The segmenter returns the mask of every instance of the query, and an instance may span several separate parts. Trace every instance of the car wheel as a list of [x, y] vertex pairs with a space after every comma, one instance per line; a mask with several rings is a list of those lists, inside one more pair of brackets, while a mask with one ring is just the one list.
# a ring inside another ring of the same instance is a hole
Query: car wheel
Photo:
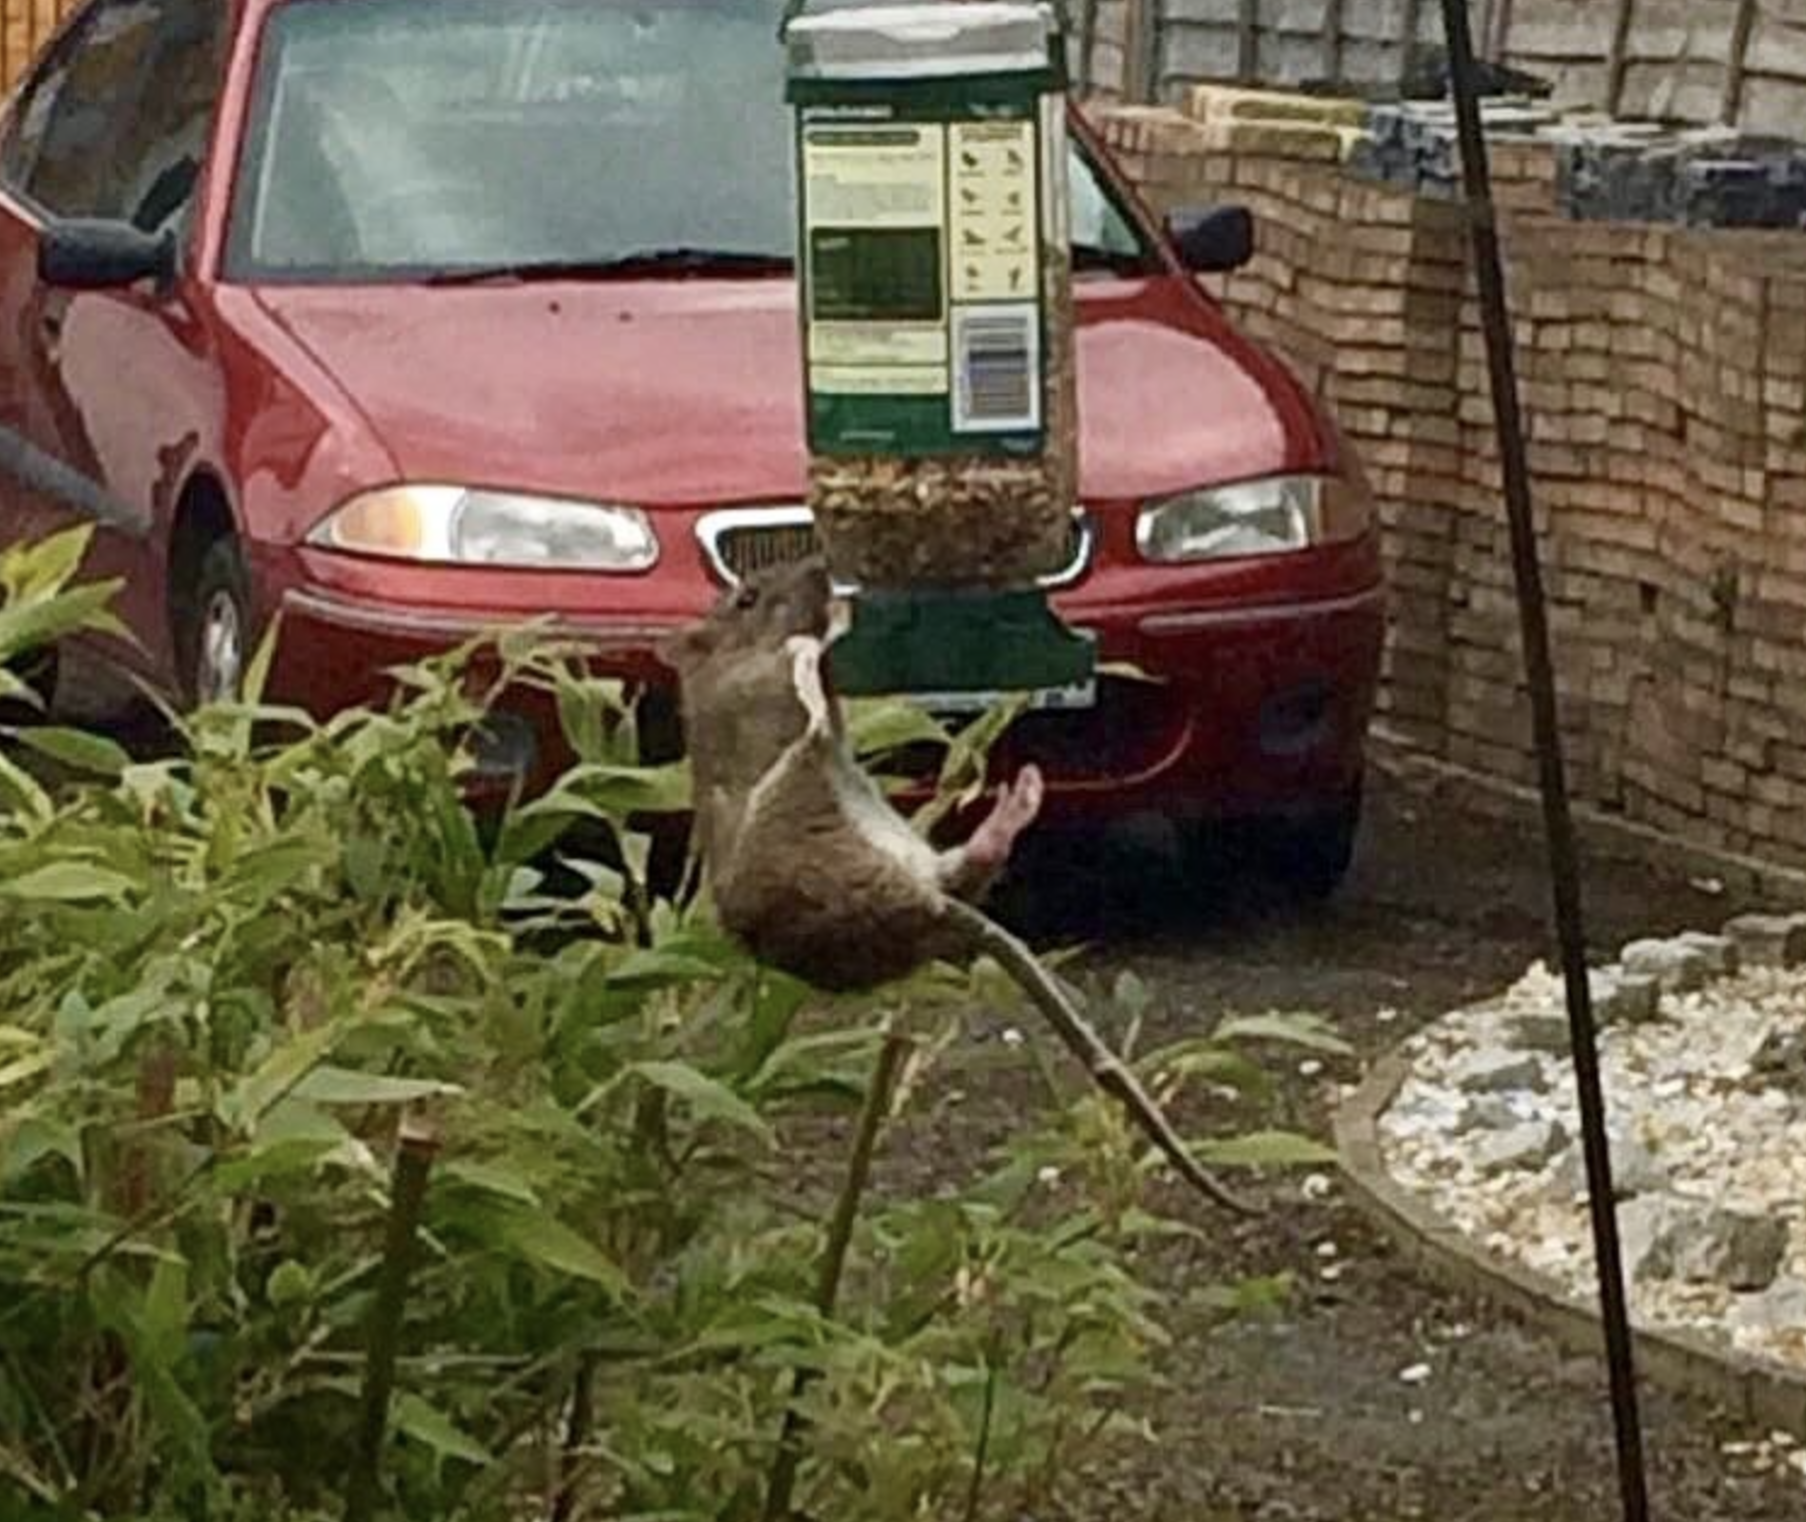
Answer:
[[1269, 828], [1265, 852], [1275, 878], [1292, 893], [1314, 903], [1328, 900], [1338, 891], [1352, 866], [1362, 813], [1363, 795], [1359, 781], [1344, 798], [1304, 817], [1277, 822]]
[[215, 540], [202, 557], [192, 586], [185, 591], [184, 614], [178, 625], [178, 655], [183, 694], [191, 707], [236, 698], [241, 690], [251, 645], [249, 577], [236, 539], [225, 537]]

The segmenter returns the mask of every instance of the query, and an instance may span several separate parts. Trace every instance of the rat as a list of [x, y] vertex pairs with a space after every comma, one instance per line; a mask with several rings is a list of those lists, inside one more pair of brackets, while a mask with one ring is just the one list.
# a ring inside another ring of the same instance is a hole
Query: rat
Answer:
[[723, 926], [759, 960], [829, 993], [868, 991], [907, 976], [928, 962], [990, 956], [1021, 988], [1102, 1090], [1117, 1100], [1188, 1183], [1218, 1203], [1244, 1214], [1256, 1213], [1199, 1165], [1138, 1079], [1086, 1021], [1069, 994], [1023, 943], [978, 907], [1041, 808], [1046, 787], [1039, 769], [1025, 765], [962, 844], [940, 851], [918, 834], [856, 760], [827, 668], [828, 649], [851, 624], [850, 604], [836, 593], [820, 556], [766, 570], [731, 588], [705, 617], [666, 639], [658, 653], [679, 677], [681, 710], [692, 774], [697, 842], [711, 896]]

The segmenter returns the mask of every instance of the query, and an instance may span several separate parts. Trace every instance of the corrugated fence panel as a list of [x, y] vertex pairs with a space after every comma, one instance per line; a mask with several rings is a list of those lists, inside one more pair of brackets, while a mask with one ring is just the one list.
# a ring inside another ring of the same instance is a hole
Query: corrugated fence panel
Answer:
[[[1325, 32], [1336, 9], [1329, 0], [1257, 0], [1252, 9], [1258, 82], [1281, 87], [1328, 82], [1361, 91], [1400, 81], [1407, 65], [1406, 31], [1413, 25], [1420, 47], [1441, 43], [1441, 0], [1341, 0], [1339, 47]], [[1235, 80], [1243, 50], [1244, 0], [1090, 0], [1098, 15], [1090, 78], [1095, 93], [1114, 99], [1138, 72], [1125, 61], [1123, 39], [1142, 39], [1142, 58], [1152, 62], [1144, 99], [1180, 103], [1196, 84]], [[1621, 115], [1716, 124], [1723, 112], [1740, 0], [1633, 0]], [[1552, 81], [1557, 105], [1603, 104], [1617, 0], [1468, 0], [1477, 36], [1506, 62]], [[1806, 0], [1757, 0], [1746, 53], [1739, 124], [1754, 132], [1800, 135], [1806, 119]]]

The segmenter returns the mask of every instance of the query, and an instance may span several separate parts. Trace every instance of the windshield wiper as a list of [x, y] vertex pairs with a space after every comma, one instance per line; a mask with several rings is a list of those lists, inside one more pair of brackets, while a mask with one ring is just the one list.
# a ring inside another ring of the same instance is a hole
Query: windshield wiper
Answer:
[[631, 251], [602, 258], [517, 261], [442, 269], [424, 277], [427, 284], [443, 285], [627, 278], [661, 275], [773, 274], [790, 271], [793, 262], [786, 256], [759, 252], [683, 247]]

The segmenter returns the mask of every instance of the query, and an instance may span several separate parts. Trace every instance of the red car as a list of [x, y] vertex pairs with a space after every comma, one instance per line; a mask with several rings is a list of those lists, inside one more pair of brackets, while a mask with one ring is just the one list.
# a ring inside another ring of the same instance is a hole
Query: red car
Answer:
[[[808, 548], [789, 112], [782, 97], [781, 0], [88, 0], [13, 94], [0, 137], [0, 512], [8, 539], [96, 521], [90, 571], [124, 578], [123, 613], [143, 648], [104, 653], [189, 700], [231, 690], [260, 628], [280, 610], [285, 623], [272, 696], [324, 711], [381, 696], [385, 669], [517, 616], [552, 613], [594, 643], [600, 664], [669, 691], [649, 647], [748, 568]], [[1160, 684], [1101, 678], [1093, 693], [1023, 719], [1001, 764], [1036, 759], [1050, 778], [1049, 812], [1270, 818], [1302, 882], [1327, 892], [1348, 865], [1383, 627], [1381, 571], [1366, 484], [1329, 419], [1278, 361], [1237, 332], [1193, 277], [1247, 258], [1249, 225], [1233, 208], [1157, 225], [1076, 118], [1070, 158], [1080, 321], [1083, 508], [1054, 598], [1067, 621], [1098, 634], [1102, 660], [1135, 662]], [[509, 742], [529, 752], [544, 739], [524, 726]]]

